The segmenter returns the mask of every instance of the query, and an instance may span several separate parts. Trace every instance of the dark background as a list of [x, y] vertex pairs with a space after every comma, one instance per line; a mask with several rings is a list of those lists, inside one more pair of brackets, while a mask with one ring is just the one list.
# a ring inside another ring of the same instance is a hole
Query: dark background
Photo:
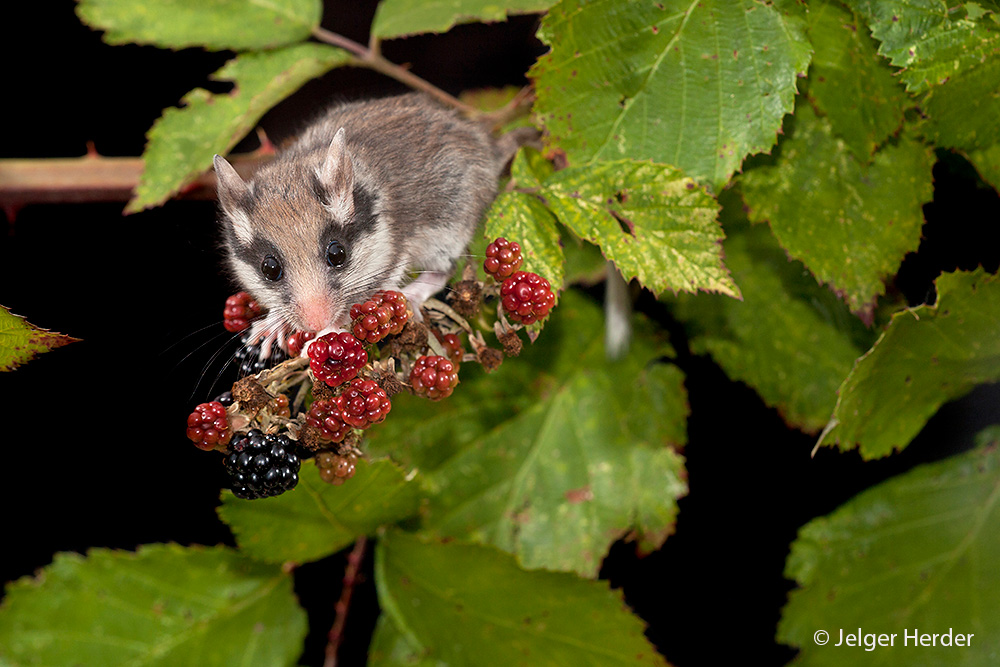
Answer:
[[[27, 575], [50, 562], [53, 552], [101, 546], [131, 549], [144, 542], [232, 543], [232, 536], [214, 514], [224, 477], [216, 460], [185, 441], [182, 420], [194, 405], [218, 393], [225, 361], [235, 348], [220, 325], [222, 302], [233, 290], [220, 271], [213, 202], [174, 201], [158, 209], [123, 218], [122, 204], [28, 205], [0, 236], [0, 303], [34, 323], [84, 340], [41, 356], [15, 372], [0, 374], [0, 397], [4, 419], [2, 442], [3, 581]], [[989, 385], [942, 409], [904, 453], [876, 463], [826, 449], [809, 458], [815, 438], [788, 430], [748, 387], [730, 382], [710, 361], [681, 353], [679, 364], [687, 374], [691, 408], [687, 450], [690, 494], [681, 501], [677, 532], [659, 553], [638, 560], [629, 544], [615, 544], [602, 572], [649, 624], [648, 635], [670, 661], [681, 666], [753, 656], [762, 664], [784, 664], [795, 652], [774, 643], [775, 626], [791, 584], [781, 576], [787, 551], [799, 527], [888, 476], [968, 448], [976, 431], [1000, 418], [1000, 388]], [[6, 85], [1, 157], [65, 157], [83, 155], [89, 140], [102, 155], [140, 156], [152, 121], [196, 85], [223, 92], [228, 86], [207, 79], [231, 54], [106, 45], [75, 18], [72, 2], [24, 3], [14, 36], [3, 43]], [[959, 156], [941, 152], [921, 250], [906, 259], [897, 286], [915, 303], [922, 302], [938, 272], [982, 265], [995, 272], [1000, 261], [1000, 199]], [[524, 16], [504, 24], [462, 26], [445, 35], [396, 40], [384, 45], [384, 55], [447, 90], [523, 83], [523, 74], [543, 49], [534, 38], [536, 19]], [[278, 142], [328, 100], [402, 90], [397, 84], [364, 70], [342, 69], [308, 85], [265, 117], [261, 125]], [[320, 664], [346, 558], [340, 554], [299, 569], [295, 587], [310, 614], [311, 629], [302, 664]], [[361, 664], [377, 612], [369, 556], [348, 624], [342, 664]], [[327, 3], [323, 26], [365, 43], [375, 2]], [[667, 319], [679, 348], [684, 334]]]

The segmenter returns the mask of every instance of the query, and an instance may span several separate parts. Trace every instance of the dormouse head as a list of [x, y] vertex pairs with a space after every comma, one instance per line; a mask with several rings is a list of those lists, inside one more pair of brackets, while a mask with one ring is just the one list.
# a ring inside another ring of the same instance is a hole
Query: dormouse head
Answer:
[[244, 181], [224, 158], [215, 156], [218, 197], [221, 208], [230, 265], [238, 281], [270, 311], [268, 325], [314, 332], [346, 325], [347, 311], [356, 294], [366, 292], [383, 268], [370, 265], [372, 244], [379, 245], [375, 194], [358, 184], [352, 159], [345, 141], [345, 131], [341, 127], [327, 146], [314, 151], [294, 150], [263, 166], [250, 182]]

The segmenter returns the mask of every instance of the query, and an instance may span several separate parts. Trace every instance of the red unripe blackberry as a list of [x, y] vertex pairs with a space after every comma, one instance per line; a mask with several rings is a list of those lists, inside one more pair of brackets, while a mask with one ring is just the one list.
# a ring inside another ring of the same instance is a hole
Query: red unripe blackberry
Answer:
[[379, 290], [369, 300], [362, 303], [353, 305], [350, 310], [350, 316], [352, 320], [352, 332], [356, 338], [362, 341], [373, 344], [381, 340], [387, 335], [400, 333], [408, 318], [406, 297], [398, 291], [384, 290]]
[[382, 422], [392, 407], [390, 401], [384, 390], [373, 381], [356, 377], [344, 391], [334, 399], [344, 422], [356, 428], [364, 429], [372, 424]]
[[444, 335], [442, 339], [442, 343], [447, 353], [448, 358], [450, 359], [457, 369], [461, 363], [465, 351], [458, 335], [453, 333]]
[[410, 374], [409, 380], [415, 394], [434, 400], [439, 400], [451, 395], [454, 388], [458, 383], [458, 374], [456, 365], [450, 360], [441, 356], [421, 356], [417, 360]]
[[258, 303], [246, 292], [239, 292], [227, 298], [224, 310], [224, 326], [226, 330], [235, 333], [242, 331], [249, 327], [251, 320], [261, 315], [262, 310]]
[[356, 377], [361, 368], [368, 362], [368, 356], [361, 343], [348, 332], [327, 334], [315, 340], [309, 345], [307, 353], [310, 360], [310, 368], [316, 378], [332, 387], [338, 386]]
[[321, 479], [328, 483], [335, 485], [343, 484], [348, 479], [354, 475], [356, 470], [357, 456], [351, 452], [345, 455], [338, 455], [327, 450], [316, 454], [315, 460]]
[[487, 246], [484, 267], [485, 272], [499, 281], [506, 279], [519, 269], [523, 261], [521, 249], [518, 243], [509, 241], [503, 237], [499, 237]]
[[335, 401], [330, 399], [320, 399], [313, 402], [306, 416], [306, 423], [320, 431], [320, 438], [329, 442], [342, 442], [352, 429], [350, 425], [344, 422]]
[[198, 447], [204, 450], [221, 449], [228, 445], [232, 436], [225, 407], [218, 401], [199, 404], [187, 419], [187, 428], [186, 435]]
[[287, 340], [286, 345], [288, 352], [291, 357], [296, 357], [300, 355], [306, 343], [316, 337], [314, 332], [305, 332], [297, 330], [291, 334]]
[[555, 297], [547, 280], [534, 273], [519, 271], [503, 281], [500, 292], [502, 305], [510, 319], [525, 324], [530, 324], [547, 316], [555, 302]]

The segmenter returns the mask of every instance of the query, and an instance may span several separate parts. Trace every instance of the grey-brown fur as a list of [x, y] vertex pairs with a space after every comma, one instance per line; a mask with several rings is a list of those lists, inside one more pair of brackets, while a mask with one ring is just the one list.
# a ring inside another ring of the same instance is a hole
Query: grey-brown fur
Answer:
[[[420, 94], [412, 94], [379, 100], [349, 103], [333, 107], [309, 126], [291, 146], [244, 183], [221, 157], [216, 158], [219, 199], [222, 208], [230, 266], [238, 281], [272, 312], [273, 324], [315, 331], [324, 318], [324, 329], [345, 325], [348, 307], [379, 289], [400, 289], [410, 271], [421, 270], [429, 283], [424, 289], [421, 276], [404, 290], [411, 299], [421, 301], [443, 285], [442, 277], [451, 271], [457, 258], [463, 253], [483, 213], [495, 197], [498, 178], [517, 146], [516, 138], [494, 139], [483, 125], [465, 119]], [[348, 261], [342, 268], [331, 268], [326, 257], [331, 238], [346, 244]], [[276, 256], [284, 271], [280, 280], [265, 280], [259, 264], [266, 255]], [[333, 140], [342, 127], [341, 139]]]

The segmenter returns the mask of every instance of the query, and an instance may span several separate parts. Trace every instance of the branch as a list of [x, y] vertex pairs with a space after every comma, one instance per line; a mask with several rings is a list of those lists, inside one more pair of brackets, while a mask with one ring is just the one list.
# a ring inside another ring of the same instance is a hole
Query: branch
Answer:
[[412, 88], [426, 93], [445, 104], [454, 108], [468, 115], [477, 115], [477, 110], [423, 79], [413, 74], [408, 70], [384, 58], [380, 53], [378, 40], [374, 36], [368, 48], [343, 36], [316, 26], [311, 33], [318, 40], [343, 49], [355, 56], [356, 64], [374, 70], [398, 81]]
[[366, 553], [367, 539], [363, 534], [358, 539], [348, 557], [343, 580], [343, 585], [340, 598], [336, 604], [336, 614], [334, 622], [328, 635], [328, 639], [323, 667], [337, 667], [337, 653], [343, 638], [345, 624], [353, 591], [359, 580], [358, 574]]
[[[73, 203], [124, 202], [129, 200], [143, 170], [143, 159], [136, 157], [107, 157], [90, 150], [86, 156], [74, 158], [50, 158], [32, 159], [10, 158], [0, 159], [0, 206], [5, 212], [9, 222], [13, 222], [19, 210], [25, 205], [35, 203]], [[179, 194], [177, 198], [207, 200], [215, 198], [215, 176], [209, 172], [201, 175]], [[241, 175], [247, 177], [257, 165], [269, 159], [267, 151], [259, 151], [236, 156], [231, 161]]]

